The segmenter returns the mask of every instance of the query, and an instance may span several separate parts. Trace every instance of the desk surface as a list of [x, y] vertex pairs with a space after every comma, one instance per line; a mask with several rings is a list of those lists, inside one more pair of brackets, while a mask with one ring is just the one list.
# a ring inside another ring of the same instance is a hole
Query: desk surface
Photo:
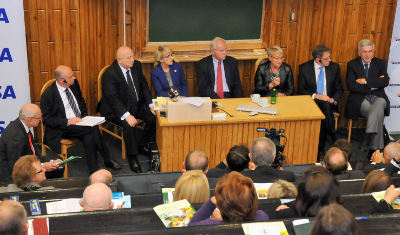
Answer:
[[181, 122], [168, 122], [167, 118], [161, 117], [158, 112], [157, 117], [160, 126], [188, 126], [192, 125], [227, 124], [240, 123], [263, 122], [286, 121], [311, 120], [318, 120], [325, 119], [325, 117], [311, 97], [312, 96], [297, 96], [277, 97], [277, 103], [270, 106], [270, 108], [276, 108], [279, 110], [277, 115], [261, 114], [254, 116], [248, 116], [249, 112], [244, 112], [236, 111], [238, 104], [258, 106], [258, 105], [252, 102], [250, 98], [219, 99], [215, 100], [223, 105], [223, 109], [235, 117], [227, 115], [227, 119], [222, 121], [203, 121]]

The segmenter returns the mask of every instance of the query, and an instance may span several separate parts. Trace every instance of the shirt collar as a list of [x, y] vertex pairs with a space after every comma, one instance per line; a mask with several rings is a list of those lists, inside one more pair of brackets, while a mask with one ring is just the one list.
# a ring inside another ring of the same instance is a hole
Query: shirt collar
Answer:
[[320, 67], [324, 67], [325, 66], [320, 66], [319, 63], [318, 65], [314, 59], [314, 66], [315, 70], [320, 70]]
[[[215, 58], [214, 59], [214, 55], [213, 57], [212, 55], [213, 63], [217, 63], [220, 61], [218, 60]], [[221, 60], [221, 64], [223, 64], [223, 60]]]
[[56, 82], [58, 81], [55, 82], [58, 89], [59, 90], [63, 92], [68, 88], [63, 87]]
[[127, 71], [129, 71], [123, 67], [118, 63], [118, 64], [122, 71], [125, 77]]

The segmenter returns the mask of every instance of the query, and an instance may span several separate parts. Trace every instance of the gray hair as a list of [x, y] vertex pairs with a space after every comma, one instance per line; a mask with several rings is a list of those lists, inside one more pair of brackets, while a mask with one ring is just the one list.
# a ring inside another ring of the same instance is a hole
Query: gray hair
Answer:
[[250, 151], [251, 157], [256, 166], [266, 166], [271, 165], [274, 159], [276, 152], [276, 147], [272, 140], [269, 139], [265, 137], [262, 137], [257, 139], [251, 144]]
[[372, 48], [375, 49], [375, 45], [374, 44], [371, 40], [367, 39], [363, 39], [359, 41], [358, 46], [358, 50], [360, 51], [362, 47], [370, 46], [374, 47]]
[[392, 142], [388, 144], [384, 149], [384, 153], [391, 159], [396, 158], [394, 157], [400, 156], [400, 144], [398, 143]]
[[329, 52], [330, 50], [326, 45], [320, 44], [318, 45], [313, 49], [312, 54], [314, 61], [317, 58], [322, 58], [324, 52]]
[[221, 40], [225, 42], [225, 41], [224, 39], [219, 37], [215, 37], [210, 43], [210, 50], [214, 50], [216, 49], [216, 45], [219, 40]]
[[269, 57], [274, 55], [275, 53], [278, 54], [282, 55], [283, 53], [283, 51], [281, 47], [277, 46], [273, 46], [269, 48], [267, 48], [267, 53]]
[[56, 80], [60, 80], [58, 79], [62, 78], [63, 72], [58, 70], [55, 70], [54, 72], [54, 76]]
[[37, 115], [38, 111], [38, 108], [40, 111], [40, 108], [35, 104], [26, 104], [20, 109], [19, 114], [19, 118], [22, 120], [26, 120], [27, 118], [34, 117]]

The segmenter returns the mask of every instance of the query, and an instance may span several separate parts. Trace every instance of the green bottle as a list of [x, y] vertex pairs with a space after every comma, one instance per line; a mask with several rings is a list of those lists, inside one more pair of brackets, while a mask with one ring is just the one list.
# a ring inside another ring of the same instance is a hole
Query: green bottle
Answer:
[[276, 89], [274, 88], [272, 93], [271, 100], [271, 104], [276, 104]]

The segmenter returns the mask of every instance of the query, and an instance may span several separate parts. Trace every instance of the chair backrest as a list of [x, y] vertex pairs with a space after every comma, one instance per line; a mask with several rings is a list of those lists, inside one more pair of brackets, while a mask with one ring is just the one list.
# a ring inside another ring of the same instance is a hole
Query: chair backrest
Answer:
[[[48, 87], [52, 85], [56, 80], [57, 79], [52, 79], [48, 81], [43, 85], [43, 86], [41, 90], [40, 95], [42, 95]], [[43, 142], [44, 144], [44, 126], [43, 122], [40, 122], [41, 133], [42, 147], [42, 151], [44, 151], [45, 146], [44, 146]]]
[[256, 61], [255, 66], [255, 72], [256, 72], [259, 65], [265, 63], [268, 59], [268, 55], [264, 55], [266, 56], [261, 57]]
[[97, 95], [97, 101], [99, 102], [102, 96], [102, 88], [101, 84], [102, 80], [102, 77], [105, 71], [110, 65], [106, 65], [108, 66], [103, 67], [98, 76], [97, 86], [98, 90]]

